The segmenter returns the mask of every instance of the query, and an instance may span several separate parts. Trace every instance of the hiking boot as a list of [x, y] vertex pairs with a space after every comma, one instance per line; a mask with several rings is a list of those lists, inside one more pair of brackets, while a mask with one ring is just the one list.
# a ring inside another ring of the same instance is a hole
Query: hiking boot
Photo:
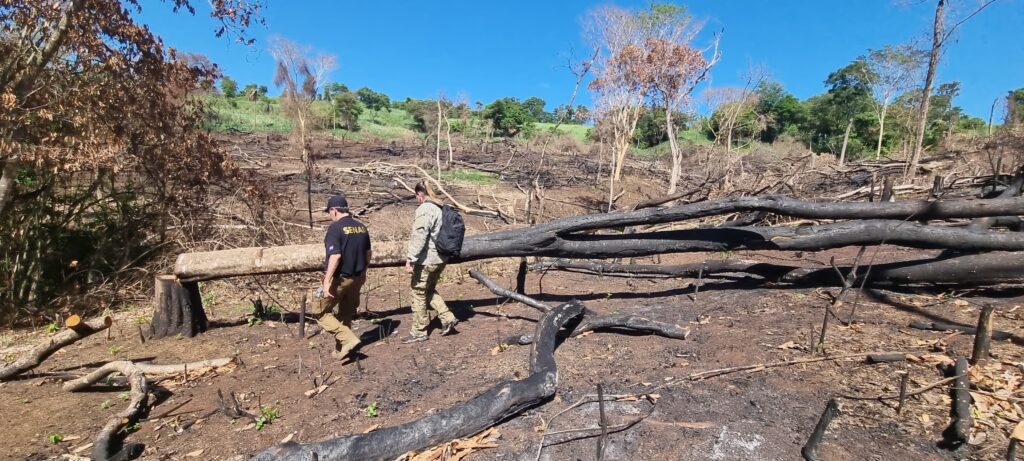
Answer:
[[359, 341], [354, 341], [342, 346], [339, 350], [332, 352], [332, 357], [339, 358], [343, 358], [347, 356], [350, 352], [362, 343]]
[[459, 321], [460, 320], [456, 319], [451, 322], [442, 324], [442, 329], [440, 335], [444, 336], [448, 335], [454, 331], [454, 328]]
[[425, 335], [421, 336], [414, 335], [410, 335], [404, 338], [400, 341], [404, 344], [408, 344], [417, 342], [426, 341], [428, 340], [428, 336]]

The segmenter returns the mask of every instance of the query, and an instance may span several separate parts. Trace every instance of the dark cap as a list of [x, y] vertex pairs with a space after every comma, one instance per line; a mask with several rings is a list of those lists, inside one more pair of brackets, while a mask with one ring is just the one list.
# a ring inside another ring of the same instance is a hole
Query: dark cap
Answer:
[[327, 206], [324, 211], [328, 212], [332, 207], [341, 211], [347, 211], [349, 207], [347, 200], [344, 196], [339, 195], [335, 195], [330, 197], [328, 201]]

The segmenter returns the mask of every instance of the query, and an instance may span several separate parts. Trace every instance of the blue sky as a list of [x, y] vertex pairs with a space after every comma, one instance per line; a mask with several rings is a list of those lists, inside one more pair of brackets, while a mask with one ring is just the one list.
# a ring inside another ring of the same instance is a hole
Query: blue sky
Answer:
[[[254, 26], [249, 33], [258, 41], [252, 47], [213, 37], [214, 23], [205, 17], [204, 2], [198, 2], [197, 17], [171, 13], [167, 3], [147, 1], [141, 18], [172, 47], [207, 55], [240, 84], [255, 82], [268, 85], [272, 94], [273, 59], [264, 48], [270, 35], [280, 35], [324, 53], [337, 55], [339, 66], [329, 77], [354, 89], [367, 85], [396, 99], [434, 97], [442, 90], [446, 95], [486, 103], [501, 97], [542, 97], [550, 108], [568, 101], [575, 79], [565, 66], [574, 50], [577, 56], [586, 52], [580, 29], [586, 10], [607, 3], [570, 0], [487, 2], [463, 0], [441, 1], [299, 1], [265, 0], [266, 27]], [[721, 32], [722, 61], [713, 71], [711, 86], [742, 85], [741, 74], [751, 63], [765, 67], [773, 77], [801, 99], [822, 92], [825, 76], [868, 50], [925, 36], [931, 28], [934, 0], [745, 0], [699, 0], [684, 3], [696, 18], [705, 21], [705, 31], [696, 44], [707, 44], [712, 32]], [[1018, 26], [1024, 23], [1024, 0], [1000, 0], [962, 26], [944, 54], [938, 81], [960, 81], [963, 89], [956, 103], [969, 113], [986, 119], [993, 100], [1011, 89], [1024, 87], [1024, 42]], [[619, 1], [619, 6], [646, 7], [647, 1]], [[981, 0], [953, 0], [964, 10]], [[577, 102], [589, 104], [591, 96], [583, 89]]]

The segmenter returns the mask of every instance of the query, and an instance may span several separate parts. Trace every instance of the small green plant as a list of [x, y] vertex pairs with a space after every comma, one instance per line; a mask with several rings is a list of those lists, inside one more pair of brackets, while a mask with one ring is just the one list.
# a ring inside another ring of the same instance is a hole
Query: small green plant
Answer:
[[112, 405], [110, 400], [108, 399], [109, 400], [105, 400], [99, 404], [102, 409], [109, 409]]
[[124, 346], [115, 344], [109, 347], [109, 351], [112, 355], [116, 355], [123, 351], [124, 350]]
[[311, 349], [315, 349], [317, 346], [315, 342], [313, 341], [309, 341], [308, 343], [308, 347]]
[[365, 413], [367, 417], [377, 417], [378, 415], [378, 403], [375, 401], [368, 405], [365, 410]]
[[503, 352], [507, 350], [511, 347], [509, 344], [503, 342], [499, 344], [499, 349], [502, 353]]
[[270, 424], [276, 419], [280, 416], [279, 412], [276, 408], [269, 406], [261, 406], [260, 411], [260, 415], [256, 418], [255, 423], [255, 428], [260, 431], [265, 425]]
[[125, 434], [131, 433], [137, 431], [141, 426], [142, 425], [138, 422], [133, 422], [123, 427], [122, 430]]
[[144, 316], [140, 316], [135, 318], [135, 324], [140, 325], [145, 325], [149, 324], [151, 321], [150, 317]]
[[118, 397], [121, 399], [125, 401], [128, 401], [130, 398], [130, 394], [128, 391], [124, 391], [120, 393], [119, 392]]
[[606, 292], [606, 299], [611, 299], [613, 295], [611, 292]]
[[55, 333], [60, 330], [60, 326], [59, 324], [55, 322], [50, 322], [46, 327], [47, 332], [52, 333], [50, 334]]
[[53, 433], [55, 434], [50, 434], [47, 438], [48, 441], [52, 444], [57, 444], [61, 442], [64, 438], [61, 434], [57, 433]]

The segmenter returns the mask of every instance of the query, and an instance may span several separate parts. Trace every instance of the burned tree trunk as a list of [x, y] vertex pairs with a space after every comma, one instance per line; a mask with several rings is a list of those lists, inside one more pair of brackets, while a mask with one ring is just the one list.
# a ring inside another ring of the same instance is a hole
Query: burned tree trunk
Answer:
[[120, 447], [119, 440], [123, 428], [139, 420], [140, 414], [146, 407], [149, 394], [147, 381], [143, 371], [133, 363], [128, 361], [111, 362], [81, 378], [67, 382], [63, 385], [64, 390], [74, 392], [83, 390], [116, 372], [127, 378], [130, 389], [128, 406], [121, 412], [111, 417], [100, 431], [94, 443], [93, 454], [93, 460], [132, 459], [142, 452], [142, 444], [136, 444]]
[[[924, 248], [951, 248], [968, 251], [1024, 250], [1024, 238], [995, 232], [981, 233], [896, 220], [923, 221], [945, 219], [1024, 215], [1024, 198], [979, 200], [828, 203], [803, 201], [785, 197], [744, 197], [695, 203], [666, 208], [650, 208], [626, 212], [587, 215], [558, 219], [532, 227], [467, 236], [459, 259], [451, 262], [462, 262], [497, 257], [542, 256], [577, 258], [625, 257], [678, 252], [750, 249], [819, 250], [842, 246], [886, 243]], [[235, 276], [316, 271], [322, 269], [322, 245], [312, 244], [265, 248], [246, 248], [179, 255], [174, 272], [183, 281], [201, 281]], [[743, 227], [618, 235], [584, 235], [584, 231], [666, 223], [726, 214], [737, 212], [762, 212], [807, 219], [859, 220], [801, 228]], [[403, 264], [400, 243], [375, 246], [371, 267], [398, 266]]]
[[181, 335], [187, 337], [192, 337], [205, 331], [208, 327], [208, 320], [202, 305], [202, 301], [197, 282], [183, 282], [173, 275], [160, 275], [155, 278], [155, 308], [153, 317], [150, 327], [150, 338], [160, 338]]
[[406, 452], [431, 446], [447, 441], [472, 435], [549, 398], [554, 394], [558, 380], [557, 369], [553, 354], [556, 344], [556, 334], [565, 324], [579, 316], [583, 311], [583, 305], [575, 301], [562, 305], [544, 314], [537, 324], [535, 336], [539, 340], [534, 345], [530, 360], [530, 376], [521, 380], [500, 383], [473, 399], [426, 417], [401, 425], [315, 443], [299, 444], [291, 442], [266, 449], [253, 457], [253, 461], [293, 461], [350, 459], [355, 460], [392, 460]]
[[[990, 285], [1005, 283], [1019, 283], [1024, 277], [1024, 252], [994, 252], [950, 257], [946, 256], [872, 265], [869, 273], [867, 267], [859, 267], [857, 277], [868, 277], [867, 286], [881, 286], [919, 284]], [[558, 270], [604, 276], [638, 278], [695, 277], [701, 272], [705, 277], [732, 274], [755, 276], [770, 282], [803, 285], [832, 285], [838, 282], [833, 268], [812, 268], [747, 260], [709, 260], [701, 263], [677, 265], [633, 265], [611, 264], [593, 261], [551, 260], [529, 266], [531, 270]], [[850, 270], [850, 266], [838, 266], [844, 273]]]

